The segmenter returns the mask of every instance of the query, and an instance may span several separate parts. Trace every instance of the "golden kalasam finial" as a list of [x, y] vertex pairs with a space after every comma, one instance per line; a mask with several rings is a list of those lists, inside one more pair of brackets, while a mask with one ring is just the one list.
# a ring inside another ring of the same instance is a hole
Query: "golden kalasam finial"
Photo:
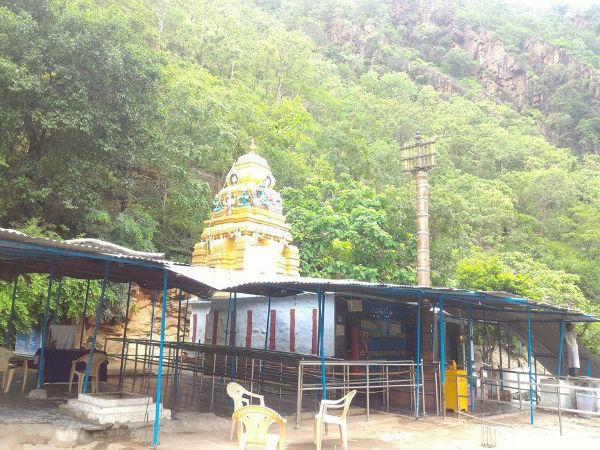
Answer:
[[250, 151], [251, 153], [255, 153], [256, 151], [256, 146], [254, 138], [251, 139], [250, 147]]

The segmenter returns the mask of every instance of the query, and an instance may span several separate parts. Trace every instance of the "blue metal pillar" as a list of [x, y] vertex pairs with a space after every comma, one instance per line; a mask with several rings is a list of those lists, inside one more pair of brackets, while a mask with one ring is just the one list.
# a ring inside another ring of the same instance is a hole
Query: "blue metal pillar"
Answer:
[[508, 329], [507, 330], [507, 351], [508, 367], [509, 371], [511, 367], [511, 341], [512, 341], [510, 333]]
[[58, 281], [58, 285], [56, 294], [56, 298], [54, 312], [54, 323], [58, 323], [59, 317], [59, 312], [60, 304], [62, 289], [62, 283], [63, 279], [61, 276]]
[[473, 346], [472, 342], [473, 336], [473, 330], [472, 309], [470, 304], [468, 310], [468, 319], [467, 332], [468, 336], [467, 343], [468, 355], [467, 366], [468, 384], [469, 390], [470, 408], [471, 412], [475, 412], [475, 394], [473, 374]]
[[230, 291], [229, 296], [227, 310], [227, 315], [225, 331], [224, 340], [224, 346], [227, 347], [229, 339], [228, 340], [229, 334], [230, 318], [231, 312], [232, 294]]
[[124, 329], [123, 340], [121, 352], [120, 368], [119, 375], [119, 389], [121, 389], [123, 385], [123, 378], [125, 349], [127, 336], [129, 318], [128, 318], [130, 306], [131, 292], [132, 281], [129, 281], [128, 286], [128, 292], [126, 304], [125, 320]]
[[15, 309], [16, 301], [17, 288], [19, 275], [17, 274], [14, 281], [12, 295], [11, 306], [9, 318], [7, 325], [5, 338], [4, 341], [4, 346], [8, 348], [9, 346], [10, 336], [12, 331], [14, 318]]
[[502, 332], [500, 324], [501, 323], [497, 321], [498, 346], [499, 354], [499, 369], [500, 385], [500, 389], [503, 390], [504, 388], [504, 380], [503, 367], [502, 346]]
[[174, 408], [176, 404], [178, 392], [179, 384], [179, 366], [180, 360], [179, 356], [181, 317], [182, 295], [182, 290], [180, 287], [178, 298], [178, 319], [177, 323], [176, 344], [175, 366], [174, 373], [174, 389], [173, 404], [172, 408]]
[[[186, 303], [184, 315], [184, 319], [183, 334], [182, 338], [185, 343], [186, 340], [186, 331], [190, 330], [187, 326], [188, 322], [188, 312], [190, 296], [188, 294], [186, 301]], [[208, 324], [204, 325], [207, 326], [207, 325]]]
[[108, 261], [105, 267], [104, 276], [101, 288], [101, 294], [96, 311], [95, 324], [85, 370], [83, 386], [82, 391], [85, 395], [88, 391], [89, 378], [93, 359], [93, 354], [95, 350], [97, 336], [104, 309], [104, 304], [106, 288], [108, 277], [110, 264]]
[[445, 386], [445, 363], [446, 365], [445, 356], [445, 328], [444, 305], [444, 299], [440, 297], [439, 304], [439, 335], [440, 343], [439, 341], [440, 349], [440, 371], [441, 369], [440, 377], [442, 388]]
[[417, 304], [417, 318], [416, 341], [416, 394], [415, 419], [418, 419], [419, 415], [420, 390], [421, 376], [421, 297], [419, 297]]
[[91, 281], [89, 278], [87, 281], [86, 293], [84, 301], [84, 305], [82, 321], [80, 333], [80, 343], [79, 347], [82, 348], [83, 346], [83, 339], [84, 331], [86, 327], [87, 323], [87, 308], [90, 290], [90, 285]]
[[445, 405], [445, 373], [446, 369], [445, 367], [446, 363], [445, 356], [445, 328], [444, 305], [444, 300], [442, 296], [439, 301], [439, 325], [440, 365], [440, 377], [441, 387], [440, 391], [442, 402], [442, 413], [445, 419], [446, 406]]
[[529, 377], [529, 386], [530, 418], [530, 422], [533, 426], [534, 422], [534, 395], [532, 381], [532, 341], [531, 318], [531, 310], [529, 306], [527, 309], [527, 347], [528, 355]]
[[269, 294], [268, 301], [267, 313], [266, 322], [266, 329], [264, 346], [264, 350], [267, 350], [268, 346], [270, 320], [271, 302], [272, 298], [271, 294]]
[[233, 381], [235, 373], [235, 368], [237, 364], [236, 347], [236, 338], [237, 316], [237, 292], [234, 292], [232, 310], [231, 338], [231, 347], [232, 345], [234, 355], [231, 362], [230, 371], [230, 381]]
[[325, 296], [320, 286], [317, 291], [317, 297], [319, 305], [320, 313], [319, 331], [320, 339], [320, 347], [321, 369], [322, 395], [322, 399], [327, 399], [327, 390], [326, 375], [325, 362], [324, 339], [324, 326], [325, 322], [324, 318], [325, 314]]
[[151, 342], [153, 338], [153, 334], [155, 315], [155, 309], [157, 298], [156, 291], [153, 290], [151, 294], [151, 302], [152, 306], [151, 311], [151, 319], [150, 324], [149, 339]]
[[587, 377], [591, 379], [592, 371], [591, 361], [589, 357], [586, 358], [587, 373]]
[[557, 370], [556, 372], [558, 377], [560, 377], [562, 373], [563, 362], [564, 340], [564, 330], [565, 326], [564, 319], [562, 319], [560, 323], [559, 336], [560, 341], [559, 344], [559, 349], [557, 361]]
[[45, 351], [47, 332], [49, 316], [49, 309], [52, 291], [52, 286], [54, 278], [54, 268], [51, 263], [49, 273], [49, 279], [47, 295], [46, 301], [44, 309], [44, 318], [41, 333], [40, 352], [40, 356], [38, 366], [37, 388], [41, 389], [43, 382], [43, 375], [45, 360]]
[[157, 373], [156, 398], [155, 403], [155, 411], [153, 433], [153, 448], [156, 448], [159, 444], [159, 431], [160, 427], [161, 405], [162, 382], [164, 347], [167, 304], [168, 282], [168, 273], [165, 269], [163, 273], [163, 288], [162, 301], [161, 324], [159, 351], [159, 357]]

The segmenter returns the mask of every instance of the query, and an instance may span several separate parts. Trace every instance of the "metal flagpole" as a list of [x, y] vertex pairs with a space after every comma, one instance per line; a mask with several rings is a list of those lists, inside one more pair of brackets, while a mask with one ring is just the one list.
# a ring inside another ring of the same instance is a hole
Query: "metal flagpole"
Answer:
[[91, 281], [89, 278], [87, 281], [86, 293], [84, 301], [84, 305], [82, 322], [80, 334], [80, 346], [78, 347], [82, 348], [83, 346], [83, 339], [84, 331], [86, 327], [87, 323], [87, 309], [88, 301], [90, 290], [90, 285]]
[[128, 327], [129, 317], [128, 318], [130, 308], [131, 290], [132, 283], [133, 282], [129, 281], [128, 286], [128, 292], [126, 304], [126, 308], [124, 329], [123, 340], [121, 352], [121, 356], [119, 376], [119, 390], [121, 390], [123, 385], [124, 358]]
[[110, 262], [107, 262], [105, 267], [104, 276], [101, 289], [101, 293], [98, 305], [96, 311], [94, 330], [86, 364], [82, 392], [87, 393], [92, 362], [93, 360], [93, 354], [95, 350], [97, 336], [104, 309], [104, 303], [106, 287], [108, 280]]
[[11, 308], [6, 330], [6, 334], [4, 342], [5, 347], [9, 348], [9, 344], [10, 336], [12, 331], [14, 318], [16, 299], [18, 279], [19, 275], [17, 274], [15, 277], [12, 294]]
[[421, 297], [419, 296], [417, 304], [417, 315], [416, 344], [416, 384], [415, 419], [418, 419], [419, 415], [420, 386], [421, 378], [420, 379], [421, 373]]
[[527, 309], [527, 347], [528, 355], [529, 377], [529, 386], [530, 418], [530, 422], [533, 426], [534, 422], [534, 403], [533, 396], [532, 373], [532, 341], [531, 318], [531, 310], [529, 306]]
[[165, 269], [163, 273], [163, 288], [162, 301], [161, 324], [159, 352], [159, 357], [157, 373], [156, 396], [153, 435], [153, 448], [157, 447], [159, 443], [159, 433], [161, 410], [162, 379], [165, 331], [167, 304], [168, 278], [168, 273]]
[[38, 365], [38, 371], [37, 388], [41, 390], [43, 379], [43, 375], [45, 360], [45, 351], [47, 330], [48, 326], [49, 314], [49, 308], [54, 277], [54, 268], [52, 263], [50, 264], [49, 279], [47, 297], [44, 309], [44, 318], [41, 332], [40, 353], [40, 357]]

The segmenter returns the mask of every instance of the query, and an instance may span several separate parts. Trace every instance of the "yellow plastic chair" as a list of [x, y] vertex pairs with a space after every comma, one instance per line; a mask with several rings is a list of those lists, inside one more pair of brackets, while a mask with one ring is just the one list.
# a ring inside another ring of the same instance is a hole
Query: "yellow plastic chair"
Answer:
[[[352, 390], [345, 396], [338, 400], [321, 400], [319, 413], [315, 415], [314, 422], [314, 443], [316, 446], [317, 450], [321, 450], [322, 442], [322, 436], [323, 428], [330, 424], [335, 425], [339, 427], [343, 448], [346, 450], [348, 449], [348, 433], [346, 417], [352, 400], [356, 394], [356, 390]], [[337, 415], [329, 414], [329, 410], [341, 410], [341, 414]]]
[[[248, 445], [260, 445], [267, 449], [273, 449], [284, 450], [285, 446], [286, 423], [286, 419], [282, 418], [277, 412], [264, 406], [254, 405], [242, 407], [233, 413], [232, 419], [240, 424], [237, 430], [238, 440], [238, 450], [245, 450]], [[269, 434], [268, 431], [270, 426], [275, 423], [279, 424], [279, 434]]]
[[[245, 406], [248, 406], [252, 404], [252, 399], [254, 398], [258, 400], [260, 406], [265, 407], [264, 396], [257, 394], [252, 393], [239, 384], [235, 382], [231, 382], [226, 386], [227, 393], [232, 399], [234, 403], [234, 412]], [[230, 436], [230, 440], [232, 440], [235, 432], [236, 420], [232, 419], [231, 431]]]
[[[70, 375], [69, 390], [71, 393], [74, 376], [77, 375], [78, 387], [78, 393], [82, 394], [83, 383], [85, 374], [85, 370], [89, 355], [85, 354], [72, 362]], [[92, 363], [89, 378], [90, 393], [97, 392], [98, 390], [99, 374], [100, 366], [105, 363], [108, 363], [108, 359], [105, 353], [94, 353], [92, 356]]]

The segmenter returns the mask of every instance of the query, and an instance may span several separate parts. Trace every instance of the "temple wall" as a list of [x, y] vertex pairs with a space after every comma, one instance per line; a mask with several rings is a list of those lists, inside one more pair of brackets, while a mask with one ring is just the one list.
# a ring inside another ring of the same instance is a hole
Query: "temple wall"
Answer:
[[[270, 332], [267, 338], [267, 348], [279, 351], [312, 354], [316, 354], [316, 338], [317, 298], [315, 294], [306, 293], [295, 296], [279, 298], [273, 297], [271, 303], [271, 320], [272, 318], [270, 329], [274, 329], [274, 337]], [[263, 349], [265, 345], [268, 297], [246, 296], [239, 295], [237, 302], [236, 346]], [[194, 333], [193, 315], [196, 314], [196, 342], [213, 342], [215, 316], [217, 321], [216, 336], [216, 345], [224, 345], [227, 317], [227, 299], [216, 299], [211, 302], [210, 313], [205, 304], [192, 304], [190, 319], [190, 341]], [[334, 295], [326, 295], [325, 314], [325, 355], [334, 356]]]

